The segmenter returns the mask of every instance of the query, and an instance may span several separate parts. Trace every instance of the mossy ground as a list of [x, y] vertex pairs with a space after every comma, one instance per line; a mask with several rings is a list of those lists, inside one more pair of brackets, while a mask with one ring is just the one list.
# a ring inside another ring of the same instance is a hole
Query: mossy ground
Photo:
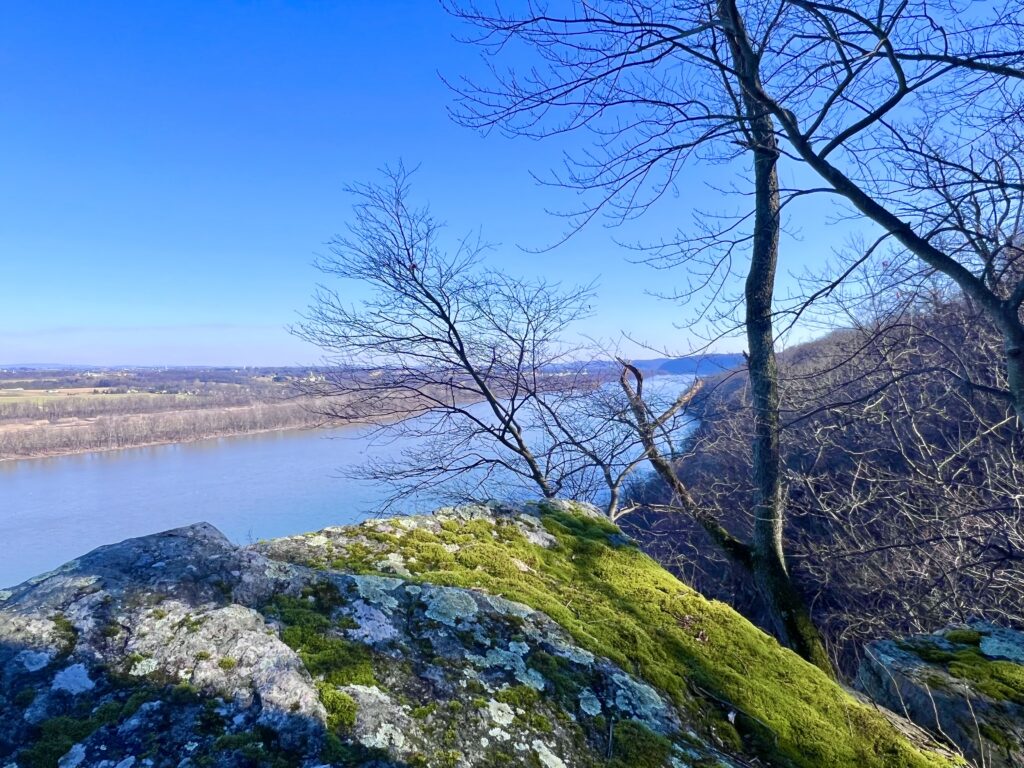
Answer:
[[339, 626], [331, 617], [332, 610], [344, 600], [331, 584], [321, 583], [314, 589], [307, 589], [301, 597], [278, 596], [265, 610], [284, 625], [281, 635], [282, 640], [297, 652], [310, 674], [331, 686], [357, 684], [373, 686], [378, 684], [373, 668], [372, 656], [366, 646], [340, 637], [334, 632]]
[[[558, 542], [550, 549], [530, 543], [512, 519], [443, 521], [438, 533], [419, 528], [386, 532], [367, 525], [351, 532], [371, 544], [343, 544], [328, 563], [332, 568], [371, 573], [382, 553], [399, 552], [415, 580], [442, 585], [483, 589], [541, 610], [565, 628], [583, 648], [610, 659], [671, 696], [679, 706], [692, 712], [696, 721], [708, 720], [707, 712], [719, 712], [707, 724], [726, 741], [742, 738], [746, 748], [779, 765], [844, 768], [948, 766], [946, 760], [913, 747], [879, 714], [854, 700], [818, 669], [795, 656], [723, 604], [702, 598], [633, 546], [625, 542], [618, 528], [606, 520], [548, 508], [540, 514], [544, 527]], [[737, 713], [733, 732], [723, 714], [727, 709]]]
[[176, 704], [195, 705], [201, 703], [199, 698], [189, 686], [184, 684], [172, 687], [153, 686], [146, 683], [136, 683], [123, 687], [115, 687], [104, 695], [104, 700], [100, 704], [86, 695], [67, 714], [46, 719], [33, 728], [32, 742], [17, 754], [17, 765], [27, 768], [57, 768], [60, 759], [77, 743], [82, 741], [101, 728], [113, 727], [129, 718], [146, 702], [161, 698]]
[[938, 646], [926, 640], [917, 639], [900, 643], [900, 647], [913, 653], [926, 662], [943, 666], [949, 675], [969, 683], [974, 690], [996, 701], [1010, 701], [1024, 705], [1024, 666], [1009, 661], [986, 658], [978, 647], [982, 634], [972, 630], [953, 630], [945, 634], [945, 640], [965, 647], [951, 649]]

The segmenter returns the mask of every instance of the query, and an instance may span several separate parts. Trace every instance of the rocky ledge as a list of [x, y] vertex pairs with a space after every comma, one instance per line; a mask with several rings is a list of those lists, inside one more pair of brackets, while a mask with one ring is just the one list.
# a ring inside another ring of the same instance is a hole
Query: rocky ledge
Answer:
[[988, 768], [1024, 768], [1024, 633], [981, 622], [973, 622], [931, 634], [918, 635], [901, 641], [878, 641], [868, 646], [858, 674], [857, 685], [874, 700], [952, 742], [976, 765]]
[[440, 510], [431, 516], [382, 520], [236, 548], [210, 525], [200, 524], [104, 547], [0, 595], [0, 767], [137, 768], [152, 766], [506, 766], [643, 768], [647, 766], [944, 766], [958, 763], [924, 739], [863, 704], [720, 603], [707, 601], [642, 554], [620, 531], [583, 504], [549, 503], [516, 507], [493, 505]]

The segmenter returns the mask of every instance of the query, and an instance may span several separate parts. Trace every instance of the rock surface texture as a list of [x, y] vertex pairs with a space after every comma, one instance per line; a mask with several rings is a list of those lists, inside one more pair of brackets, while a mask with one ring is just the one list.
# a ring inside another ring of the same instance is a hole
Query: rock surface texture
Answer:
[[655, 766], [943, 766], [957, 764], [930, 744], [909, 740], [890, 723], [722, 605], [705, 600], [643, 555], [613, 526], [583, 504], [549, 503], [516, 507], [489, 505], [440, 510], [431, 516], [382, 520], [236, 548], [211, 526], [199, 524], [102, 548], [0, 595], [0, 768], [140, 768], [151, 766], [360, 766], [427, 767], [500, 766], [644, 768]]
[[1024, 633], [977, 622], [936, 633], [916, 636], [900, 641], [879, 641], [869, 645], [858, 673], [857, 686], [874, 700], [951, 741], [975, 764], [987, 768], [1024, 768]]

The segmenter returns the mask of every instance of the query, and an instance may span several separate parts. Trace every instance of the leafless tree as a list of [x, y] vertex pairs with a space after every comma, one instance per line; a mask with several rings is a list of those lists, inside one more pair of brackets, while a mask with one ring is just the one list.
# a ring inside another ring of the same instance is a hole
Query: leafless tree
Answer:
[[641, 214], [670, 187], [687, 162], [697, 157], [725, 161], [746, 155], [753, 169], [751, 213], [690, 238], [648, 247], [648, 258], [662, 264], [685, 264], [697, 281], [693, 293], [710, 287], [715, 295], [729, 276], [731, 260], [749, 247], [742, 302], [751, 392], [755, 524], [750, 539], [751, 574], [766, 604], [776, 636], [827, 671], [829, 660], [800, 593], [789, 575], [782, 543], [785, 512], [785, 491], [780, 467], [777, 376], [773, 308], [782, 203], [777, 167], [780, 155], [774, 115], [755, 99], [747, 83], [762, 84], [762, 37], [778, 28], [779, 20], [769, 12], [746, 19], [732, 2], [566, 2], [553, 9], [528, 4], [522, 13], [483, 12], [475, 6], [453, 6], [451, 10], [481, 32], [476, 41], [494, 53], [523, 42], [538, 54], [542, 66], [507, 75], [495, 68], [491, 84], [465, 83], [455, 86], [461, 97], [456, 117], [465, 124], [483, 128], [498, 126], [515, 135], [550, 136], [578, 129], [593, 131], [597, 149], [573, 160], [555, 183], [597, 196], [577, 216], [579, 226], [604, 209], [620, 220]]
[[[1004, 384], [999, 329], [947, 280], [883, 270], [876, 278], [886, 282], [867, 305], [863, 290], [850, 290], [853, 305], [836, 295], [832, 308], [844, 317], [847, 328], [788, 351], [781, 358], [784, 469], [789, 489], [787, 543], [797, 573], [813, 592], [813, 614], [840, 669], [854, 671], [862, 643], [881, 636], [937, 630], [950, 622], [978, 618], [1014, 623], [1024, 622], [1024, 509], [1020, 492], [1024, 446]], [[675, 466], [697, 503], [734, 509], [722, 522], [739, 535], [752, 525], [742, 503], [752, 484], [746, 467], [750, 428], [743, 416], [749, 392], [743, 376], [708, 383], [707, 415], [685, 458]], [[709, 594], [744, 603], [732, 574], [708, 555], [705, 530], [674, 524], [669, 535], [670, 520], [648, 520], [647, 541]], [[757, 605], [743, 605], [756, 619]]]
[[[749, 345], [755, 479], [754, 498], [760, 524], [753, 538], [762, 553], [773, 549], [778, 566], [763, 571], [781, 576], [782, 485], [778, 473], [777, 391], [770, 322], [775, 258], [768, 258], [781, 209], [806, 195], [824, 193], [845, 201], [858, 214], [882, 227], [883, 237], [953, 280], [1002, 334], [1007, 389], [1019, 417], [1024, 417], [1024, 287], [1014, 266], [1021, 251], [1011, 236], [1022, 185], [1014, 157], [1019, 147], [1024, 50], [1024, 6], [1017, 0], [990, 2], [854, 0], [850, 2], [697, 0], [667, 3], [655, 0], [581, 1], [526, 6], [520, 13], [484, 12], [474, 5], [453, 8], [481, 32], [477, 40], [495, 54], [523, 43], [540, 57], [538, 65], [510, 74], [495, 66], [491, 83], [456, 86], [463, 96], [459, 118], [473, 126], [499, 126], [513, 135], [548, 136], [579, 129], [593, 132], [595, 149], [572, 160], [555, 182], [594, 195], [580, 214], [581, 222], [606, 209], [623, 219], [638, 214], [665, 192], [691, 159], [726, 161], [737, 152], [749, 152], [754, 180], [752, 219], [657, 244], [652, 254], [670, 263], [686, 263], [696, 289], [719, 299], [721, 277], [742, 245], [750, 245], [744, 320]], [[780, 190], [774, 168], [782, 160], [807, 166], [823, 183]], [[832, 288], [858, 266], [859, 259], [836, 275]]]
[[[889, 239], [929, 267], [947, 276], [982, 310], [1002, 335], [1007, 386], [1019, 418], [1024, 416], [1024, 286], [1017, 263], [1020, 253], [1016, 239], [1024, 181], [1019, 163], [1024, 72], [1024, 6], [1017, 0], [1005, 2], [819, 2], [787, 0], [772, 4], [778, 24], [763, 40], [760, 65], [773, 76], [759, 82], [744, 71], [736, 71], [744, 93], [773, 117], [791, 154], [821, 177], [827, 190], [845, 200], [861, 215], [878, 225]], [[740, 19], [739, 3], [730, 3]]]
[[407, 170], [386, 171], [384, 181], [352, 188], [358, 200], [347, 236], [336, 238], [318, 267], [328, 275], [356, 282], [371, 293], [357, 305], [349, 305], [336, 288], [321, 287], [297, 334], [327, 351], [331, 365], [303, 386], [325, 418], [376, 424], [376, 436], [393, 444], [392, 456], [361, 467], [359, 474], [394, 488], [390, 504], [413, 496], [461, 494], [467, 498], [493, 497], [533, 489], [547, 499], [562, 495], [601, 502], [612, 519], [625, 512], [619, 505], [623, 484], [644, 458], [626, 418], [629, 409], [601, 368], [588, 362], [580, 347], [565, 342], [567, 326], [588, 314], [592, 292], [589, 287], [563, 289], [547, 282], [522, 280], [483, 266], [480, 242], [464, 239], [446, 251], [442, 228], [425, 208], [411, 208]]

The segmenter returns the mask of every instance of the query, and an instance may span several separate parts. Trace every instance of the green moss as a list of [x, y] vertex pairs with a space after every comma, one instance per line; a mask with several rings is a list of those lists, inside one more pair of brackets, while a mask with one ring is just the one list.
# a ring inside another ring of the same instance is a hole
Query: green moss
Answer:
[[538, 732], [548, 734], [553, 732], [554, 728], [550, 718], [543, 714], [532, 710], [528, 710], [523, 714], [516, 714], [515, 721], [524, 728]]
[[437, 708], [436, 702], [431, 702], [429, 704], [413, 708], [410, 713], [411, 717], [418, 719], [425, 719], [435, 712]]
[[978, 727], [983, 737], [1005, 750], [1008, 753], [1017, 747], [1016, 741], [1012, 739], [989, 723], [981, 723]]
[[380, 685], [373, 671], [372, 657], [366, 646], [300, 625], [285, 627], [281, 634], [282, 640], [297, 652], [310, 674], [335, 686], [353, 684], [372, 686]]
[[347, 602], [334, 583], [325, 580], [316, 582], [303, 588], [301, 596], [313, 609], [324, 614], [328, 615]]
[[[241, 764], [256, 766], [263, 768], [292, 768], [300, 762], [300, 757], [287, 751], [279, 745], [277, 734], [268, 728], [258, 727], [251, 731], [221, 735], [214, 743], [214, 749], [223, 752], [234, 752], [242, 758]], [[229, 761], [218, 759], [210, 765], [219, 765]]]
[[196, 687], [187, 682], [180, 682], [168, 688], [167, 701], [175, 704], [186, 705], [198, 703], [200, 699], [200, 692]]
[[219, 668], [225, 671], [230, 671], [236, 668], [238, 663], [237, 660], [229, 656], [225, 656], [219, 660], [217, 664]]
[[953, 676], [970, 682], [974, 689], [995, 700], [1008, 701], [1024, 704], [1024, 666], [1001, 660], [990, 660], [973, 650], [957, 653], [955, 659], [949, 663], [948, 671]]
[[225, 734], [215, 740], [214, 749], [221, 751], [227, 751], [242, 750], [253, 745], [257, 745], [261, 743], [258, 735], [252, 732], [238, 732], [240, 733]]
[[[480, 587], [546, 613], [568, 631], [579, 645], [616, 663], [670, 695], [680, 706], [697, 712], [725, 702], [772, 734], [756, 741], [765, 760], [781, 766], [855, 768], [948, 766], [946, 760], [914, 748], [880, 715], [852, 698], [818, 669], [798, 658], [723, 604], [702, 598], [633, 546], [624, 543], [620, 531], [607, 520], [546, 509], [540, 519], [558, 543], [549, 549], [531, 544], [510, 519], [486, 525], [486, 532], [454, 555], [443, 549], [444, 540], [463, 535], [467, 526], [444, 525], [440, 536], [417, 529], [387, 545], [403, 556], [417, 580], [456, 587]], [[710, 701], [697, 704], [693, 692], [707, 691]], [[512, 559], [528, 564], [530, 571], [522, 572]]]
[[982, 637], [981, 633], [977, 631], [968, 629], [958, 629], [956, 630], [951, 630], [945, 633], [945, 637], [949, 642], [958, 644], [978, 646]]
[[70, 620], [62, 613], [58, 612], [51, 616], [51, 620], [54, 624], [57, 643], [59, 652], [64, 655], [71, 653], [77, 644], [78, 636], [78, 632]]
[[131, 675], [131, 672], [135, 666], [148, 657], [138, 652], [133, 652], [124, 658], [121, 674], [126, 677]]
[[90, 718], [78, 719], [67, 717], [54, 717], [40, 724], [38, 737], [31, 747], [22, 751], [18, 758], [18, 763], [26, 768], [55, 768], [60, 758], [70, 750], [73, 745], [93, 733], [101, 725]]
[[490, 576], [504, 578], [514, 578], [521, 570], [507, 557], [500, 543], [487, 543], [468, 545], [459, 550], [455, 555], [455, 561], [459, 566], [470, 569], [480, 568], [487, 571]]
[[429, 763], [432, 767], [441, 768], [456, 768], [462, 758], [462, 753], [455, 750], [442, 750], [434, 753]]
[[115, 723], [132, 715], [147, 700], [152, 697], [152, 691], [147, 689], [136, 693], [123, 702], [113, 700], [103, 703], [85, 717], [58, 716], [44, 721], [37, 726], [37, 731], [34, 742], [18, 755], [17, 764], [25, 768], [55, 768], [61, 758], [77, 743], [83, 740], [103, 726]]
[[211, 653], [207, 651], [203, 650], [196, 653], [195, 660], [198, 662], [209, 660], [211, 657]]
[[204, 735], [217, 736], [222, 735], [225, 730], [227, 722], [223, 716], [217, 710], [217, 703], [212, 700], [206, 700], [203, 704], [203, 708], [199, 716], [198, 725], [198, 731]]
[[[926, 662], [942, 666], [951, 676], [968, 682], [976, 691], [996, 700], [1024, 703], [1024, 666], [1011, 662], [986, 658], [975, 646], [953, 651], [942, 649], [927, 641], [912, 640], [900, 643], [900, 647], [913, 653]], [[955, 630], [946, 634], [946, 639], [959, 644], [973, 646], [972, 638], [977, 634], [980, 643], [980, 635], [967, 630]], [[951, 640], [950, 635], [958, 636], [960, 640]]]
[[375, 563], [378, 557], [370, 547], [360, 542], [352, 542], [345, 545], [345, 550], [332, 560], [330, 566], [336, 570], [344, 570], [354, 573], [370, 573], [376, 570]]
[[527, 708], [536, 705], [540, 699], [540, 694], [534, 688], [524, 685], [518, 685], [500, 691], [496, 693], [494, 698], [498, 701], [514, 707]]
[[[710, 729], [718, 741], [724, 748], [736, 751], [741, 751], [745, 745], [739, 729], [725, 717], [713, 712], [713, 716], [709, 717]], [[758, 751], [768, 751], [775, 735], [770, 732], [765, 733], [758, 723], [749, 718], [737, 715], [737, 723], [742, 725], [752, 746]]]
[[295, 626], [317, 630], [325, 630], [331, 626], [330, 617], [306, 601], [299, 598], [280, 596], [275, 600], [270, 612], [284, 624], [290, 626]]
[[202, 625], [205, 621], [205, 617], [195, 617], [190, 614], [188, 614], [180, 620], [175, 626], [179, 629], [183, 629], [187, 632], [192, 633], [196, 632]]
[[636, 721], [629, 720], [616, 723], [613, 733], [612, 758], [609, 764], [610, 768], [660, 768], [666, 764], [672, 752], [672, 743], [666, 738], [654, 733]]
[[32, 704], [36, 697], [37, 693], [36, 689], [30, 686], [22, 688], [14, 695], [13, 700], [14, 704], [20, 707], [27, 707]]
[[956, 658], [955, 652], [938, 647], [929, 642], [911, 641], [904, 641], [896, 644], [902, 649], [913, 653], [926, 662], [934, 664], [946, 664]]
[[583, 688], [587, 687], [590, 681], [586, 675], [575, 667], [567, 659], [549, 654], [543, 651], [537, 651], [530, 656], [529, 665], [542, 675], [553, 687], [555, 695], [562, 699], [575, 700]]
[[265, 612], [281, 621], [285, 626], [281, 633], [281, 639], [298, 653], [309, 673], [334, 686], [350, 684], [379, 685], [373, 670], [372, 657], [364, 645], [350, 641], [331, 633], [338, 629], [350, 626], [350, 621], [333, 621], [332, 615], [345, 601], [335, 585], [328, 582], [321, 582], [304, 590], [301, 597], [278, 596], [264, 608]]
[[327, 726], [334, 733], [347, 731], [354, 726], [358, 709], [358, 705], [352, 697], [328, 683], [319, 683], [317, 687], [320, 698], [327, 712]]
[[[343, 692], [338, 690], [338, 686], [353, 684], [379, 686], [373, 667], [372, 657], [366, 646], [349, 641], [335, 634], [336, 630], [351, 626], [351, 621], [335, 621], [332, 617], [337, 608], [346, 601], [334, 584], [321, 582], [304, 590], [301, 597], [278, 596], [265, 607], [265, 612], [277, 618], [285, 625], [281, 633], [281, 640], [298, 652], [299, 656], [309, 673], [318, 679], [318, 693], [327, 713], [327, 723], [332, 732], [346, 731], [354, 725], [357, 708], [356, 701]], [[326, 751], [338, 756], [337, 760], [328, 760], [342, 765], [357, 764], [348, 762], [357, 758], [349, 747], [336, 740], [329, 743]]]

